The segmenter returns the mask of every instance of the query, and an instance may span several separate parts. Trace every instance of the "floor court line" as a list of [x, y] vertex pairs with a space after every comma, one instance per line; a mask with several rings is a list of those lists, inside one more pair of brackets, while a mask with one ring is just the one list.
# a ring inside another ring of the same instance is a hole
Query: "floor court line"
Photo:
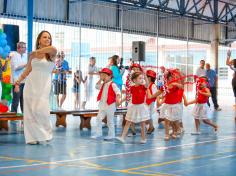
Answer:
[[130, 171], [144, 169], [153, 167], [157, 167], [166, 165], [178, 163], [188, 161], [197, 159], [201, 159], [211, 157], [216, 156], [220, 154], [224, 154], [230, 152], [236, 152], [236, 150], [230, 150], [228, 151], [227, 151], [215, 153], [204, 155], [199, 155], [195, 156], [182, 159], [176, 160], [172, 160], [164, 162], [156, 163], [143, 166], [132, 168], [126, 169], [123, 171]]
[[6, 166], [0, 167], [0, 170], [5, 169], [17, 168], [30, 167], [46, 165], [56, 165], [61, 163], [65, 163], [79, 161], [95, 159], [110, 157], [118, 156], [122, 155], [126, 155], [138, 153], [147, 152], [155, 150], [166, 150], [181, 147], [188, 147], [196, 145], [206, 144], [210, 143], [221, 142], [228, 140], [236, 139], [236, 137], [227, 137], [229, 138], [224, 138], [215, 140], [203, 141], [194, 143], [184, 144], [174, 146], [164, 147], [160, 147], [143, 150], [137, 151], [128, 152], [124, 153], [119, 153], [104, 155], [88, 157], [74, 159], [68, 160], [62, 160], [47, 162], [43, 163], [39, 163], [27, 165], [22, 165]]
[[138, 170], [145, 173], [147, 173], [158, 174], [164, 176], [179, 176], [179, 175], [167, 173], [158, 172], [147, 170]]
[[191, 171], [195, 169], [203, 168], [214, 165], [214, 163], [212, 162], [207, 164], [196, 166], [192, 166], [192, 168], [185, 167], [187, 168], [183, 169], [175, 170], [170, 171], [175, 173], [178, 172], [176, 173], [182, 172]]
[[231, 158], [236, 157], [236, 155], [229, 155], [227, 156], [219, 157], [214, 159], [210, 159], [214, 161], [215, 160], [219, 160], [229, 158], [233, 157]]

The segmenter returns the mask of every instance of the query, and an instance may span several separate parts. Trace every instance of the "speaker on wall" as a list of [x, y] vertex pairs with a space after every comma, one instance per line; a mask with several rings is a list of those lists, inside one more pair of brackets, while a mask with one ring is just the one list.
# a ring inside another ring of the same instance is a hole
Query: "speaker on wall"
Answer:
[[16, 25], [3, 24], [3, 30], [5, 34], [6, 32], [7, 37], [7, 39], [6, 37], [9, 47], [10, 45], [11, 51], [16, 51], [17, 49], [17, 44], [19, 41], [19, 27], [20, 26]]
[[145, 42], [141, 41], [133, 41], [132, 44], [132, 60], [135, 61], [145, 61]]

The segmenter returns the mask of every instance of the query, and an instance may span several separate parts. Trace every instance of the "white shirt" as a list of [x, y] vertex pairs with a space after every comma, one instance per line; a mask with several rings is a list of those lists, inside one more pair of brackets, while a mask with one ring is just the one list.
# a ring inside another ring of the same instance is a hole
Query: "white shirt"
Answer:
[[196, 71], [196, 75], [200, 77], [205, 76], [206, 76], [206, 70], [199, 67]]
[[94, 76], [96, 75], [90, 75], [89, 73], [94, 73], [98, 72], [98, 70], [97, 66], [94, 65], [94, 66], [89, 65], [88, 68], [87, 73], [88, 71], [89, 80], [90, 79], [94, 78], [92, 77]]
[[[11, 72], [12, 78], [11, 80], [13, 84], [19, 77], [23, 72], [25, 68], [26, 67], [18, 69], [17, 67], [27, 64], [28, 61], [27, 54], [25, 53], [22, 55], [15, 51], [11, 53]], [[21, 81], [23, 82], [26, 80]]]
[[[121, 95], [121, 94], [120, 90], [114, 82], [113, 84], [112, 81], [110, 81], [106, 83], [105, 84], [103, 88], [101, 99], [99, 103], [99, 108], [100, 110], [104, 110], [108, 109], [109, 105], [107, 103], [108, 93], [108, 89], [111, 83], [112, 83], [112, 86], [113, 89], [116, 95]], [[102, 85], [103, 84], [97, 85], [99, 84], [96, 84], [96, 88], [99, 89], [101, 89]]]

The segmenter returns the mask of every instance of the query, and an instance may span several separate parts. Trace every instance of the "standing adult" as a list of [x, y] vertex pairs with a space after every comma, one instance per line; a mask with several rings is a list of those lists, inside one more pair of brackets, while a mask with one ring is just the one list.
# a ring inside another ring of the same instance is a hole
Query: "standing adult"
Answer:
[[200, 67], [196, 70], [196, 74], [199, 78], [200, 77], [206, 76], [205, 61], [206, 60], [201, 60], [200, 63]]
[[82, 103], [82, 109], [85, 109], [86, 103], [90, 101], [94, 97], [96, 89], [95, 88], [95, 84], [97, 80], [95, 80], [97, 76], [98, 75], [99, 75], [98, 71], [99, 71], [98, 67], [96, 65], [96, 58], [94, 57], [90, 57], [89, 60], [89, 64], [87, 70], [87, 76], [86, 74], [87, 79], [85, 83], [85, 92], [84, 101]]
[[47, 31], [42, 31], [38, 36], [36, 42], [36, 50], [31, 53], [26, 68], [15, 83], [15, 92], [19, 91], [20, 85], [23, 80], [27, 77], [25, 82], [24, 93], [24, 130], [25, 140], [27, 144], [37, 144], [40, 142], [44, 142], [48, 141], [52, 139], [52, 126], [50, 122], [50, 111], [49, 98], [51, 86], [51, 74], [53, 70], [54, 64], [54, 59], [57, 52], [56, 48], [52, 46], [52, 41], [51, 34]]
[[69, 65], [67, 61], [63, 58], [65, 58], [65, 55], [63, 51], [62, 51], [58, 54], [58, 58], [60, 59], [60, 67], [55, 66], [53, 71], [54, 75], [53, 81], [54, 85], [54, 93], [56, 96], [57, 103], [58, 107], [58, 109], [62, 109], [62, 106], [66, 98], [67, 92], [67, 79], [66, 75], [70, 73]]
[[113, 75], [112, 81], [117, 85], [121, 92], [122, 89], [123, 80], [122, 82], [122, 76], [120, 72], [120, 69], [118, 67], [118, 62], [119, 56], [115, 55], [113, 55], [113, 56], [109, 58], [109, 66], [112, 71]]
[[[27, 64], [28, 60], [26, 52], [26, 43], [22, 42], [18, 42], [17, 45], [17, 50], [16, 52], [12, 52], [11, 57], [11, 67], [12, 79], [12, 83], [14, 83], [23, 72]], [[20, 108], [22, 113], [23, 111], [23, 91], [25, 83], [25, 80], [22, 80], [20, 86], [20, 90], [21, 91], [17, 92], [14, 91], [15, 87], [13, 84], [13, 97], [11, 107], [11, 112], [16, 112], [17, 114], [17, 111], [19, 103], [20, 103]]]
[[234, 75], [232, 81], [232, 86], [235, 99], [235, 103], [234, 107], [236, 108], [236, 59], [231, 60], [231, 52], [229, 49], [227, 53], [226, 66], [227, 64], [230, 68], [231, 69], [234, 71]]
[[[216, 87], [217, 81], [217, 76], [216, 72], [212, 69], [211, 68], [209, 63], [207, 63], [206, 66], [206, 75], [208, 79], [209, 87], [210, 85], [211, 98], [214, 105], [215, 110], [217, 111], [221, 111], [221, 107], [220, 109], [217, 101], [217, 91]], [[207, 105], [208, 103], [209, 108], [210, 107], [210, 103], [208, 99]]]

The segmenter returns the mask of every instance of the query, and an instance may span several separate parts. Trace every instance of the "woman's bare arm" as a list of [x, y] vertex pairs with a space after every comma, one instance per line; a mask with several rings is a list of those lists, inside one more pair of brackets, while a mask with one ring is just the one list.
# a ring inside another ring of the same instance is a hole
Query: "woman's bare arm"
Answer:
[[46, 47], [33, 51], [31, 54], [32, 57], [35, 58], [43, 59], [45, 55], [46, 54], [48, 54], [49, 55], [51, 60], [54, 60], [55, 56], [56, 56], [57, 50], [56, 48], [52, 46], [47, 46], [49, 47]]

